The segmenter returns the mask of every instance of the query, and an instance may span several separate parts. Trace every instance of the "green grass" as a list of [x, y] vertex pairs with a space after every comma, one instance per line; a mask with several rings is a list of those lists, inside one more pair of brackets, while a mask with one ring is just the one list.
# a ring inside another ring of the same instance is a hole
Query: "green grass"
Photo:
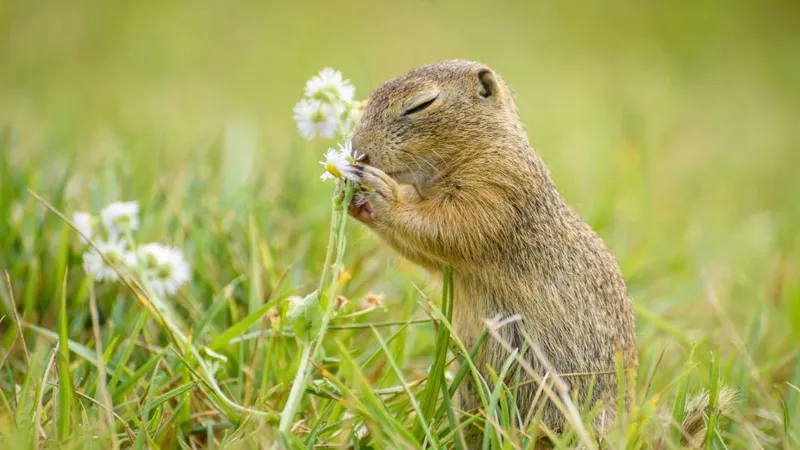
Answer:
[[[290, 116], [306, 79], [324, 66], [336, 67], [352, 80], [361, 98], [381, 81], [426, 61], [462, 56], [490, 63], [511, 83], [531, 138], [567, 199], [595, 227], [619, 260], [635, 302], [640, 363], [635, 381], [626, 383], [634, 404], [608, 438], [609, 447], [647, 448], [658, 438], [675, 448], [685, 405], [703, 388], [714, 411], [726, 386], [739, 390], [739, 402], [726, 418], [711, 417], [705, 445], [711, 448], [800, 448], [800, 202], [798, 198], [800, 87], [800, 43], [794, 30], [800, 10], [792, 4], [708, 1], [660, 6], [616, 0], [600, 8], [575, 0], [549, 5], [532, 3], [402, 2], [392, 6], [368, 2], [202, 4], [69, 2], [11, 0], [0, 5], [0, 315], [0, 441], [14, 448], [262, 448], [278, 439], [279, 421], [300, 363], [303, 345], [286, 319], [288, 298], [318, 290], [328, 246], [332, 185], [318, 181], [321, 153], [333, 142], [301, 142]], [[539, 414], [522, 418], [514, 403], [516, 387], [486, 380], [483, 411], [461, 416], [450, 399], [465, 376], [481, 383], [464, 346], [445, 320], [451, 314], [441, 282], [394, 254], [350, 220], [337, 290], [352, 306], [331, 321], [286, 443], [297, 448], [458, 448], [472, 426], [485, 431], [484, 448], [530, 448]], [[194, 277], [168, 305], [176, 315], [170, 324], [125, 285], [92, 283], [80, 266], [84, 246], [74, 231], [31, 192], [68, 216], [81, 209], [95, 212], [113, 200], [138, 200], [142, 205], [140, 238], [184, 248]], [[582, 441], [578, 425], [551, 440], [567, 449]], [[515, 380], [521, 369], [510, 361], [496, 370], [496, 379]], [[584, 425], [593, 413], [577, 406]], [[366, 301], [382, 293], [382, 305]]]

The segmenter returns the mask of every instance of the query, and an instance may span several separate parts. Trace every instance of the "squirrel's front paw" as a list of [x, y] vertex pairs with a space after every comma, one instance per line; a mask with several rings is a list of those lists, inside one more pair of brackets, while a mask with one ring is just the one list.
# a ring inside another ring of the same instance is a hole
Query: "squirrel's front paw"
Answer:
[[371, 166], [361, 164], [357, 164], [353, 166], [356, 172], [357, 180], [361, 188], [354, 198], [349, 208], [350, 215], [364, 222], [373, 222], [377, 220], [390, 209], [393, 204], [397, 201], [397, 195], [399, 187], [398, 183], [381, 170]]
[[372, 223], [377, 217], [373, 207], [361, 192], [357, 192], [352, 199], [348, 209], [349, 215], [364, 223]]

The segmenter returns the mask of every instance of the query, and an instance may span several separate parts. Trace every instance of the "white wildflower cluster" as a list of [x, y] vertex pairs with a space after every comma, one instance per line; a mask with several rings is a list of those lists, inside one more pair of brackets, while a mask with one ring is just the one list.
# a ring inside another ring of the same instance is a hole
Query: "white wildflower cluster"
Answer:
[[180, 287], [188, 282], [191, 277], [190, 268], [181, 250], [155, 243], [144, 244], [137, 246], [132, 240], [132, 232], [139, 228], [139, 202], [115, 202], [104, 208], [97, 217], [83, 211], [74, 213], [72, 220], [82, 236], [81, 241], [88, 244], [87, 239], [91, 239], [96, 246], [88, 249], [83, 256], [83, 264], [85, 271], [97, 281], [104, 282], [114, 282], [119, 280], [118, 270], [126, 270], [140, 275], [141, 279], [154, 295], [162, 297], [175, 295]]
[[325, 138], [332, 138], [337, 135], [346, 136], [350, 134], [360, 118], [363, 111], [363, 102], [354, 101], [355, 89], [348, 79], [343, 79], [341, 72], [330, 68], [325, 68], [317, 75], [307, 81], [304, 92], [306, 96], [296, 104], [293, 111], [300, 133], [305, 139], [311, 140], [318, 136]]
[[304, 91], [305, 97], [294, 107], [294, 118], [297, 122], [300, 133], [305, 139], [312, 139], [318, 135], [324, 138], [331, 138], [337, 135], [345, 141], [337, 149], [330, 148], [320, 163], [326, 170], [321, 176], [321, 180], [357, 180], [356, 172], [353, 166], [360, 156], [353, 150], [349, 137], [360, 119], [363, 112], [364, 102], [354, 101], [355, 89], [349, 80], [343, 78], [341, 72], [326, 67], [317, 75], [307, 81]]

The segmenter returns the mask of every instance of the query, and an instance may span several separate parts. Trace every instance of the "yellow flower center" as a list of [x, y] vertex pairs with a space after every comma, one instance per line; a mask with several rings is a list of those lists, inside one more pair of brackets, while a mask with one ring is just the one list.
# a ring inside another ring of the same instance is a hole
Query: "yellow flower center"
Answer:
[[157, 277], [162, 279], [166, 279], [170, 278], [172, 273], [171, 267], [169, 264], [159, 265], [157, 272]]
[[158, 261], [154, 255], [148, 253], [146, 256], [146, 261], [145, 263], [147, 268], [154, 268], [158, 266]]
[[333, 175], [335, 177], [339, 179], [343, 178], [341, 173], [335, 165], [329, 162], [325, 164], [325, 167], [326, 171]]
[[311, 115], [311, 121], [314, 123], [318, 123], [325, 122], [327, 117], [325, 113], [325, 112], [320, 109], [319, 109]]
[[105, 252], [105, 256], [108, 261], [113, 265], [119, 265], [122, 259], [120, 254], [119, 253], [116, 249], [109, 249]]

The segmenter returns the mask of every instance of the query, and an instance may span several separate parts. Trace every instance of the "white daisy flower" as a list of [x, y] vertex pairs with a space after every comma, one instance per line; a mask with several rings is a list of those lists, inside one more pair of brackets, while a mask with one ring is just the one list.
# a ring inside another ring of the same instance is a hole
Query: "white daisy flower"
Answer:
[[345, 111], [340, 115], [341, 119], [339, 131], [341, 135], [350, 135], [358, 124], [363, 113], [361, 102], [352, 102], [345, 106]]
[[362, 155], [353, 149], [352, 145], [352, 141], [348, 139], [342, 143], [339, 144], [339, 152], [343, 154], [352, 164], [358, 161]]
[[109, 205], [101, 211], [101, 218], [106, 229], [111, 237], [116, 237], [126, 231], [130, 231], [138, 229], [139, 225], [139, 203], [135, 201], [133, 202], [115, 202]]
[[357, 107], [350, 107], [348, 111], [347, 117], [347, 121], [353, 124], [354, 125], [358, 123], [361, 118], [363, 111], [361, 108]]
[[314, 138], [317, 134], [324, 138], [332, 138], [335, 134], [338, 127], [337, 114], [333, 106], [316, 99], [301, 99], [295, 106], [293, 110], [294, 114], [293, 118], [297, 123], [299, 131], [304, 138], [310, 140]]
[[357, 181], [356, 173], [352, 166], [354, 155], [351, 144], [348, 140], [345, 144], [340, 144], [339, 149], [329, 149], [325, 156], [325, 160], [319, 163], [325, 167], [325, 171], [320, 177], [323, 181], [336, 178], [340, 179], [344, 178], [353, 181]]
[[[80, 232], [82, 234], [88, 238], [91, 239], [93, 235], [92, 217], [89, 213], [81, 212], [75, 212], [72, 217], [72, 221], [77, 228]], [[82, 243], [87, 243], [87, 241], [82, 235], [80, 238]]]
[[330, 68], [325, 68], [317, 75], [308, 80], [305, 87], [305, 94], [307, 97], [335, 103], [343, 102], [344, 103], [352, 101], [356, 90], [349, 80], [343, 79], [341, 72]]
[[366, 101], [355, 101], [348, 104], [348, 109], [347, 120], [357, 123], [361, 118], [363, 114], [364, 110], [366, 106]]
[[138, 261], [144, 277], [153, 293], [160, 297], [173, 296], [181, 286], [187, 283], [191, 277], [190, 268], [180, 250], [154, 243], [141, 245], [138, 250]]
[[[112, 240], [107, 242], [101, 241], [95, 241], [98, 249], [92, 248], [83, 254], [83, 263], [85, 271], [97, 281], [103, 282], [108, 281], [112, 282], [117, 281], [119, 277], [113, 266], [118, 268], [131, 267], [135, 262], [135, 256], [128, 251], [126, 241], [123, 239], [119, 240]], [[104, 255], [111, 265], [107, 264], [102, 255]]]

